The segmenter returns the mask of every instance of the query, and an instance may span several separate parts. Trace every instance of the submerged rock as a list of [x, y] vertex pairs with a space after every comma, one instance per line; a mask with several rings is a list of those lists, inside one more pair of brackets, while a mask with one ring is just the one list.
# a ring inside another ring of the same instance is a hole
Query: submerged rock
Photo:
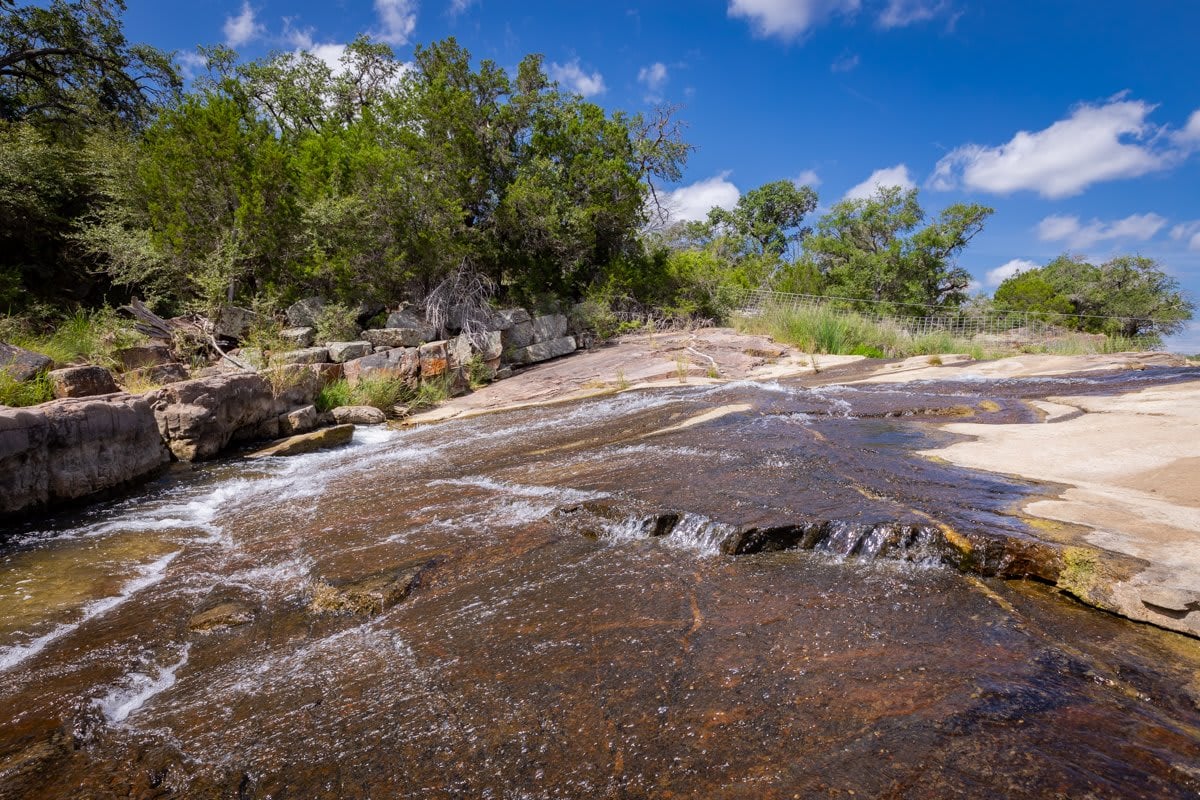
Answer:
[[224, 600], [204, 610], [198, 612], [189, 619], [188, 626], [191, 630], [204, 633], [210, 633], [221, 629], [235, 627], [246, 624], [253, 621], [255, 615], [253, 610], [244, 603], [234, 600]]
[[312, 587], [308, 608], [311, 613], [318, 614], [332, 613], [373, 614], [380, 613], [404, 600], [420, 583], [422, 574], [433, 562], [426, 562], [377, 573], [360, 579], [339, 584], [331, 584], [322, 580], [316, 581]]
[[170, 461], [170, 454], [159, 435], [150, 397], [119, 394], [100, 397], [57, 400], [29, 409], [0, 409], [0, 515], [9, 515], [45, 507], [53, 503], [76, 500], [142, 482], [159, 473]]
[[336, 426], [286, 438], [267, 447], [249, 454], [246, 458], [281, 457], [299, 455], [346, 444], [351, 441], [355, 425], [351, 424], [341, 424]]

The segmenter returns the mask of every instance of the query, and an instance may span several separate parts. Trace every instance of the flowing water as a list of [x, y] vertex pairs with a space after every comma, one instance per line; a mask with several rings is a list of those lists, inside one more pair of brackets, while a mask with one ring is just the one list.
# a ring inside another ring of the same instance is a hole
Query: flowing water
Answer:
[[[1037, 419], [1022, 398], [1125, 390], [1191, 376], [1180, 371], [1150, 370], [1135, 376], [941, 383], [901, 388], [758, 382], [650, 391], [406, 430], [360, 429], [347, 448], [288, 459], [217, 463], [174, 472], [133, 497], [13, 530], [0, 553], [0, 797], [543, 798], [1047, 797], [1179, 798], [1200, 796], [1200, 643], [1075, 604], [1042, 583], [986, 577], [1020, 570], [1033, 539], [1012, 509], [1021, 498], [1046, 489], [920, 459], [911, 452], [948, 440], [930, 422], [955, 416], [999, 424]], [[322, 590], [413, 568], [420, 574], [406, 600], [370, 613], [320, 613], [312, 603]], [[994, 547], [966, 573], [953, 567], [943, 539], [947, 530]], [[204, 629], [194, 615], [217, 606], [237, 608], [242, 624]]]

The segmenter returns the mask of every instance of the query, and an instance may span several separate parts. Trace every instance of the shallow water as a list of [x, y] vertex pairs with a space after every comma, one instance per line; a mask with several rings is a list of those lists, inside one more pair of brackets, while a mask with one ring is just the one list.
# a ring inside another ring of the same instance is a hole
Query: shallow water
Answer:
[[[788, 382], [658, 390], [396, 432], [361, 428], [349, 448], [288, 459], [213, 464], [173, 473], [133, 498], [23, 527], [0, 552], [0, 797], [746, 797], [1196, 797], [1200, 792], [1200, 643], [1088, 609], [1037, 583], [963, 575], [919, 537], [907, 548], [886, 550], [879, 531], [949, 528], [978, 537], [1029, 537], [1011, 507], [1038, 488], [922, 460], [910, 454], [945, 438], [929, 422], [950, 415], [999, 424], [1036, 419], [1024, 397], [1128, 390], [1186, 374], [1152, 370], [1136, 376], [1046, 381], [959, 381], [918, 387], [808, 387]], [[315, 614], [307, 606], [317, 582], [336, 585], [417, 563], [425, 568], [407, 600], [375, 615]], [[818, 550], [723, 555], [721, 546], [732, 530], [822, 525]], [[206, 633], [188, 628], [193, 613], [233, 600], [253, 614], [247, 624]], [[659, 433], [708, 410], [749, 406], [693, 427]], [[651, 536], [644, 520], [675, 514], [666, 535]]]

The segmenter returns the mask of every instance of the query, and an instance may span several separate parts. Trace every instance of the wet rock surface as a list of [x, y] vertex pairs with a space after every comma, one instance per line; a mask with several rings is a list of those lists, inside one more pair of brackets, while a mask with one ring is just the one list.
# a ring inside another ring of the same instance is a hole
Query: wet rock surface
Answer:
[[[1136, 381], [1117, 375], [1051, 381], [854, 387], [767, 380], [706, 387], [677, 386], [395, 431], [374, 427], [341, 450], [182, 471], [139, 500], [25, 529], [0, 560], [0, 755], [26, 766], [0, 775], [0, 790], [11, 796], [472, 797], [1003, 797], [1190, 798], [1200, 790], [1200, 641], [1089, 609], [1052, 588], [1054, 573], [1085, 568], [1086, 554], [1039, 555], [1034, 548], [1057, 543], [1012, 510], [1047, 487], [920, 457], [917, 452], [957, 441], [939, 429], [947, 409], [970, 408], [972, 421], [999, 426], [1036, 422], [1035, 397], [1118, 393], [1187, 376], [1151, 368]], [[197, 610], [232, 597], [254, 609], [253, 619], [206, 636], [188, 627]], [[313, 582], [362, 597], [332, 613], [312, 613]], [[387, 603], [404, 565], [432, 563], [401, 602]], [[70, 749], [48, 745], [65, 730], [76, 732]], [[999, 580], [991, 574], [1043, 576], [1038, 580]]]
[[311, 432], [288, 437], [249, 454], [249, 458], [279, 457], [296, 456], [346, 444], [352, 439], [355, 425], [351, 424], [337, 424], [337, 425]]

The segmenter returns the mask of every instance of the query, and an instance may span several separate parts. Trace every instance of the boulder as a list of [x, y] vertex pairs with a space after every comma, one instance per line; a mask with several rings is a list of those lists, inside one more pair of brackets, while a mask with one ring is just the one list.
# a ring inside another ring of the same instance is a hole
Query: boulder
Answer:
[[502, 333], [499, 331], [490, 331], [482, 337], [482, 341], [474, 342], [478, 347], [478, 351], [485, 362], [489, 362], [495, 360], [500, 359], [503, 351]]
[[139, 384], [152, 384], [158, 386], [189, 379], [189, 371], [181, 364], [172, 362], [129, 370], [121, 375], [121, 382], [127, 391], [129, 386]]
[[152, 344], [123, 348], [116, 351], [115, 356], [123, 371], [127, 371], [175, 363], [175, 359], [169, 347], [161, 344]]
[[388, 315], [386, 324], [387, 328], [412, 328], [419, 329], [429, 326], [425, 318], [423, 313], [416, 307], [411, 305], [406, 305]]
[[523, 321], [512, 325], [501, 331], [502, 339], [502, 350], [511, 351], [527, 347], [535, 343], [533, 325], [531, 321]]
[[286, 328], [280, 331], [279, 337], [288, 343], [298, 348], [307, 348], [312, 346], [315, 341], [315, 328], [307, 326], [300, 326]]
[[275, 443], [268, 447], [250, 454], [246, 458], [281, 457], [299, 455], [346, 444], [351, 441], [354, 429], [354, 424], [344, 424], [290, 437]]
[[328, 342], [328, 352], [330, 360], [336, 363], [343, 363], [350, 360], [366, 356], [372, 354], [372, 344], [368, 341], [354, 341], [350, 342]]
[[386, 311], [386, 305], [380, 302], [371, 300], [367, 300], [358, 302], [355, 308], [356, 319], [359, 325], [364, 327], [375, 317]]
[[412, 348], [395, 348], [346, 362], [342, 365], [345, 378], [352, 386], [368, 375], [394, 377], [413, 380], [419, 372], [420, 365], [418, 348]]
[[9, 344], [0, 341], [0, 365], [15, 381], [25, 381], [29, 380], [39, 373], [49, 369], [53, 364], [53, 360], [42, 354]]
[[278, 414], [314, 403], [318, 394], [328, 381], [324, 379], [320, 370], [326, 365], [313, 365], [283, 365], [271, 368], [260, 373], [270, 385], [274, 398], [274, 413]]
[[154, 397], [154, 413], [159, 432], [176, 458], [182, 461], [196, 461], [213, 457], [232, 442], [236, 433], [244, 429], [252, 430], [265, 421], [277, 417], [276, 400], [271, 383], [258, 373], [235, 372], [171, 384], [159, 390]]
[[322, 364], [313, 364], [305, 365], [305, 368], [315, 376], [317, 391], [329, 384], [345, 377], [344, 364], [324, 363]]
[[278, 417], [279, 433], [286, 435], [305, 433], [317, 427], [319, 415], [315, 405], [309, 405], [283, 414]]
[[436, 378], [446, 373], [448, 366], [447, 342], [443, 341], [437, 341], [422, 345], [419, 349], [420, 375], [422, 379]]
[[372, 406], [343, 406], [332, 409], [333, 419], [339, 424], [354, 424], [371, 425], [384, 423], [386, 419], [384, 412]]
[[235, 306], [223, 306], [218, 313], [214, 331], [216, 336], [229, 339], [238, 340], [244, 338], [251, 328], [264, 323], [264, 318], [251, 310]]
[[514, 325], [531, 321], [531, 317], [526, 310], [519, 308], [505, 309], [496, 311], [492, 313], [489, 324], [489, 329], [495, 331], [504, 331], [509, 329]]
[[228, 355], [237, 361], [255, 368], [260, 369], [267, 365], [267, 360], [265, 352], [259, 348], [249, 347], [239, 348], [228, 351]]
[[293, 328], [314, 328], [326, 303], [323, 298], [313, 296], [302, 299], [293, 304], [286, 309], [285, 314], [289, 324]]
[[366, 330], [362, 333], [363, 338], [376, 347], [416, 347], [434, 338], [435, 332], [429, 325], [424, 328], [405, 328], [401, 327]]
[[160, 437], [150, 397], [119, 394], [102, 397], [55, 400], [30, 409], [0, 409], [0, 515], [12, 515], [133, 485], [153, 477], [170, 462], [170, 453]]
[[55, 398], [87, 397], [114, 393], [120, 390], [108, 369], [94, 365], [87, 365], [54, 370], [48, 373]]
[[534, 343], [540, 343], [563, 338], [567, 336], [568, 323], [567, 316], [560, 314], [551, 314], [535, 317], [532, 321]]
[[254, 620], [254, 612], [247, 604], [234, 600], [224, 600], [192, 615], [188, 623], [189, 629], [199, 632], [208, 633], [221, 629], [235, 627], [249, 623]]
[[577, 347], [575, 338], [567, 336], [546, 342], [536, 343], [526, 347], [517, 349], [511, 352], [509, 358], [513, 364], [530, 364], [569, 354], [575, 351]]
[[464, 368], [477, 353], [469, 337], [465, 334], [461, 334], [447, 342], [448, 367], [453, 370]]
[[271, 364], [313, 364], [326, 363], [330, 361], [330, 354], [328, 349], [323, 347], [309, 347], [303, 349], [281, 352], [272, 354], [270, 360]]

